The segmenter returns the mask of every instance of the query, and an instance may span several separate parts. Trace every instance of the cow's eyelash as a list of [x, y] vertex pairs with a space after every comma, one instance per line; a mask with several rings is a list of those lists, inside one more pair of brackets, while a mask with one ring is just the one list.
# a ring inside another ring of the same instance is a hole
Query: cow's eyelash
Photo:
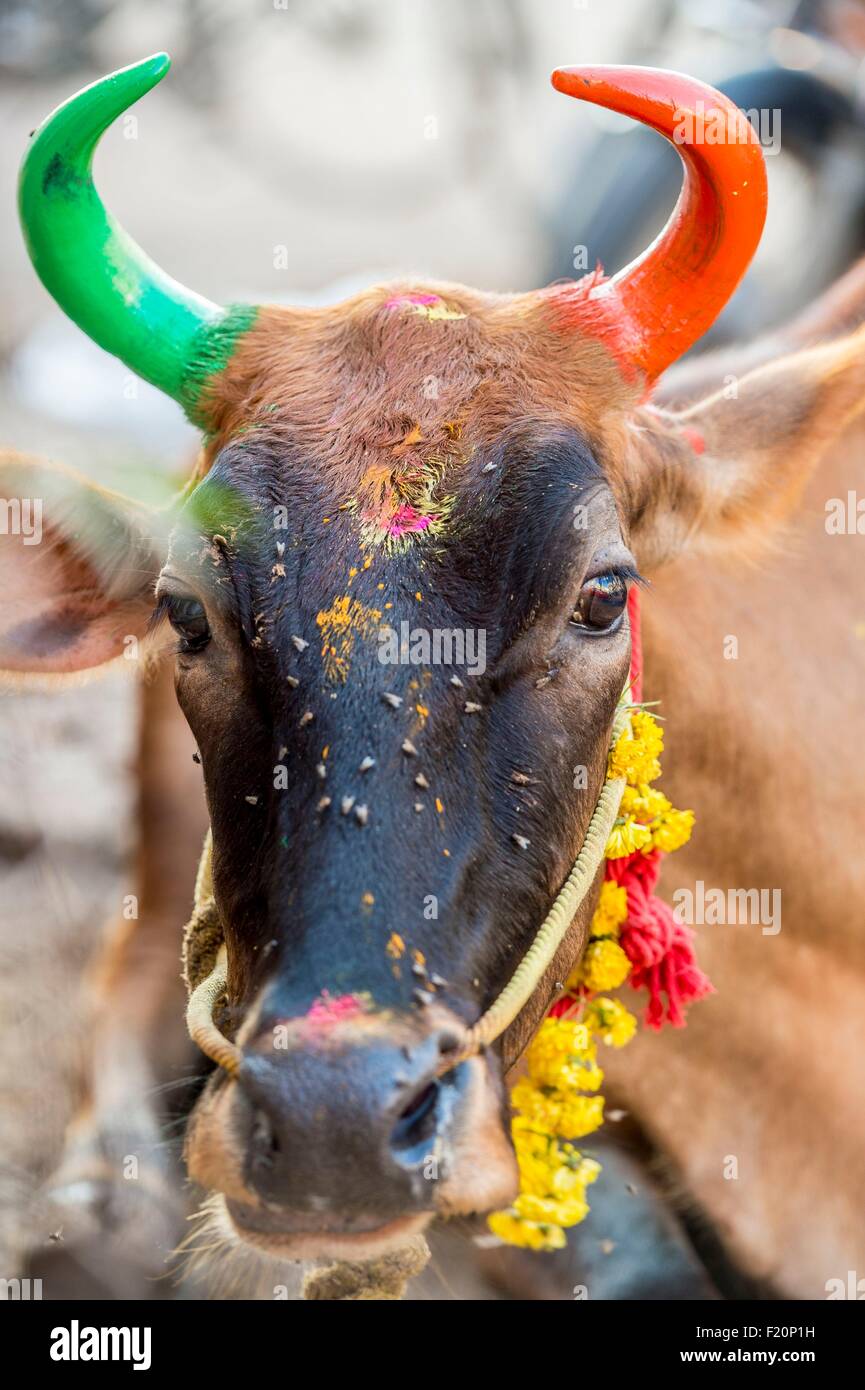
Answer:
[[[167, 590], [159, 595], [149, 618], [145, 634], [148, 638], [169, 621], [171, 603], [174, 595]], [[183, 651], [182, 640], [178, 635], [169, 647], [165, 648], [166, 654], [173, 656], [180, 655]]]
[[588, 574], [584, 582], [588, 583], [603, 575], [611, 575], [628, 584], [632, 583], [642, 587], [648, 587], [650, 583], [637, 569], [634, 565], [626, 563], [612, 563], [605, 566], [599, 566], [595, 572]]
[[152, 634], [160, 625], [164, 621], [168, 619], [172, 595], [166, 590], [157, 596], [155, 605], [150, 615], [147, 626], [147, 635]]

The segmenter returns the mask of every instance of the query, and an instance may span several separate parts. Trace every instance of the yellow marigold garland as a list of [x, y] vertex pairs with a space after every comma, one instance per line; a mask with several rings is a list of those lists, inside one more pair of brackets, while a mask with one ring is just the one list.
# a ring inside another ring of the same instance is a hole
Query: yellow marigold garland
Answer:
[[[504, 1242], [538, 1250], [555, 1250], [566, 1245], [565, 1230], [581, 1222], [590, 1211], [585, 1191], [602, 1170], [598, 1162], [580, 1152], [570, 1141], [588, 1136], [603, 1123], [602, 1071], [597, 1062], [597, 1042], [621, 1048], [635, 1035], [637, 1020], [620, 1001], [604, 995], [625, 983], [632, 965], [617, 939], [628, 914], [627, 891], [612, 880], [604, 881], [590, 927], [590, 939], [583, 957], [567, 982], [565, 997], [573, 1002], [567, 1014], [546, 1018], [526, 1051], [526, 1073], [512, 1089], [512, 1135], [520, 1173], [520, 1191], [512, 1206], [489, 1216], [489, 1228]], [[675, 810], [665, 796], [649, 785], [659, 776], [664, 731], [644, 707], [634, 706], [629, 729], [622, 734], [609, 754], [608, 774], [626, 777], [627, 783], [618, 818], [605, 848], [608, 860], [655, 848], [669, 853], [688, 841], [694, 819], [693, 812]]]

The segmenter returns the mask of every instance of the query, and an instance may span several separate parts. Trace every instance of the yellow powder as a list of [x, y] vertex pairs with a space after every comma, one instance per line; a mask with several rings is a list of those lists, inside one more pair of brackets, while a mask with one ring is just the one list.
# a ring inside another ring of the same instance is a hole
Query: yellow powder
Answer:
[[357, 635], [365, 637], [379, 624], [383, 613], [379, 610], [366, 607], [358, 600], [346, 595], [336, 599], [328, 610], [320, 611], [315, 618], [323, 636], [321, 652], [327, 678], [333, 681], [345, 681], [349, 671], [351, 655]]

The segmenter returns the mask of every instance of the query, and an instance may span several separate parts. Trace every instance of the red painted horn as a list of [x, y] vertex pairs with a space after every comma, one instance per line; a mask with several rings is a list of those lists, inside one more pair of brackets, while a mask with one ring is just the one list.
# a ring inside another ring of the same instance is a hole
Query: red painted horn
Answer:
[[685, 169], [681, 194], [666, 227], [643, 254], [609, 280], [590, 285], [587, 297], [566, 286], [549, 292], [573, 325], [592, 326], [620, 357], [654, 380], [708, 330], [736, 289], [758, 245], [765, 220], [767, 200], [765, 164], [759, 141], [749, 121], [729, 99], [705, 84], [675, 72], [630, 66], [564, 67], [552, 73], [552, 85], [561, 92], [622, 113], [651, 127], [676, 145]]

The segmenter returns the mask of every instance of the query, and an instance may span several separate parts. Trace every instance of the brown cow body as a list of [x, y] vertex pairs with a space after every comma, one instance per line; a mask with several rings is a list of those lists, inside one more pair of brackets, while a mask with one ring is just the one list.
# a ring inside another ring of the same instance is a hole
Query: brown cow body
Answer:
[[[714, 569], [691, 560], [664, 572], [644, 604], [647, 698], [660, 699], [669, 743], [664, 782], [672, 797], [695, 808], [699, 820], [690, 845], [666, 862], [661, 888], [668, 898], [678, 887], [780, 888], [783, 914], [779, 934], [765, 937], [757, 924], [699, 926], [699, 956], [719, 992], [690, 1013], [687, 1031], [646, 1034], [607, 1068], [619, 1100], [632, 1110], [675, 1174], [674, 1189], [696, 1203], [738, 1264], [792, 1298], [825, 1298], [827, 1281], [865, 1267], [865, 1150], [863, 1028], [865, 1013], [865, 948], [862, 937], [865, 865], [859, 846], [863, 821], [861, 776], [851, 776], [865, 691], [865, 573], [858, 553], [862, 538], [825, 534], [825, 499], [845, 496], [861, 476], [862, 428], [822, 463], [809, 488], [796, 524], [766, 566]], [[724, 659], [723, 642], [731, 633], [738, 639], [738, 659]]]
[[[660, 573], [643, 607], [647, 698], [660, 700], [670, 743], [664, 781], [672, 798], [696, 808], [699, 823], [690, 844], [666, 862], [661, 884], [666, 897], [701, 880], [708, 886], [781, 888], [784, 923], [776, 936], [764, 936], [759, 925], [706, 925], [698, 929], [700, 957], [717, 988], [717, 995], [692, 1011], [687, 1032], [645, 1036], [607, 1069], [612, 1081], [671, 1168], [671, 1193], [696, 1206], [739, 1266], [788, 1297], [823, 1298], [829, 1281], [865, 1268], [865, 1120], [863, 1114], [865, 1015], [865, 861], [860, 850], [863, 781], [856, 754], [865, 695], [865, 580], [860, 535], [827, 533], [826, 503], [861, 488], [865, 428], [855, 422], [819, 460], [796, 513], [756, 568], [732, 560], [718, 567], [688, 558]], [[678, 401], [702, 395], [737, 369], [855, 330], [865, 311], [865, 263], [859, 264], [790, 328], [744, 350], [705, 357], [670, 373], [659, 394]], [[723, 643], [730, 634], [738, 639], [738, 658], [724, 659]]]

